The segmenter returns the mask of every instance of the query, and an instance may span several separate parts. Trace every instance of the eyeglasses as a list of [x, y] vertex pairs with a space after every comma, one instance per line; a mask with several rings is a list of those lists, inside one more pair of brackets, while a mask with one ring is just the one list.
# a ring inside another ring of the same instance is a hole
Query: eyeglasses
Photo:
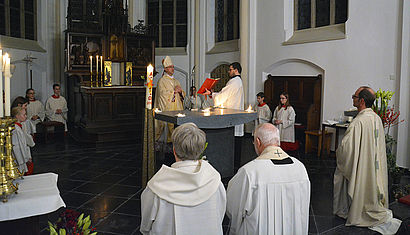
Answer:
[[359, 98], [359, 96], [353, 95], [352, 94], [352, 99]]
[[288, 99], [286, 98], [279, 98], [282, 100]]

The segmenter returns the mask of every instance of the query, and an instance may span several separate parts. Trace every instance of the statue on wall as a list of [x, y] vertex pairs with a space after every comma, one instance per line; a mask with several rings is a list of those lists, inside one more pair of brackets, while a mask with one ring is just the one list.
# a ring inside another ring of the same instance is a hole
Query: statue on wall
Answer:
[[114, 34], [110, 36], [110, 58], [112, 59], [116, 59], [118, 56], [119, 49], [118, 46], [119, 48], [118, 42], [119, 44], [118, 37]]

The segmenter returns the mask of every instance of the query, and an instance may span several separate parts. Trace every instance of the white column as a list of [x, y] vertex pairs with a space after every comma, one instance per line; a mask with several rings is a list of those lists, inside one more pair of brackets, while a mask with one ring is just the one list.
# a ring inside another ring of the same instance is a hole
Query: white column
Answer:
[[401, 45], [398, 45], [398, 59], [399, 69], [397, 73], [399, 81], [399, 98], [398, 107], [401, 113], [400, 115], [400, 119], [405, 121], [399, 124], [397, 139], [397, 155], [396, 162], [398, 166], [410, 169], [410, 158], [408, 157], [410, 154], [410, 149], [409, 145], [410, 137], [410, 127], [409, 123], [410, 117], [410, 108], [409, 104], [410, 96], [410, 84], [409, 80], [410, 74], [410, 47], [409, 43], [410, 39], [410, 1], [403, 1], [399, 4], [403, 4], [402, 11], [402, 19], [399, 26], [399, 31], [398, 35], [401, 40]]
[[240, 62], [242, 67], [242, 71], [241, 76], [243, 84], [244, 90], [244, 95], [245, 105], [246, 107], [249, 103], [249, 85], [248, 87], [249, 81], [248, 75], [249, 67], [249, 3], [250, 5], [249, 0], [241, 0], [240, 3], [240, 58]]
[[195, 24], [194, 30], [195, 38], [194, 42], [194, 46], [195, 50], [194, 49], [195, 73], [195, 85], [197, 88], [200, 87], [199, 81], [200, 73], [200, 26], [200, 0], [196, 0], [195, 3], [195, 17], [194, 26]]

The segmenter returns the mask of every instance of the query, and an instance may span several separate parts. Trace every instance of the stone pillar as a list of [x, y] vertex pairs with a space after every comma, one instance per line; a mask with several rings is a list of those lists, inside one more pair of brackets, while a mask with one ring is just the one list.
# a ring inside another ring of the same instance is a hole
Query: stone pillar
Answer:
[[239, 21], [240, 27], [240, 62], [242, 67], [242, 71], [241, 76], [243, 84], [244, 92], [244, 97], [245, 105], [249, 104], [248, 100], [249, 92], [249, 77], [248, 79], [249, 73], [248, 75], [249, 67], [249, 0], [241, 0], [240, 3], [240, 23]]
[[193, 30], [194, 30], [195, 37], [194, 44], [194, 57], [195, 73], [195, 77], [194, 82], [195, 80], [195, 85], [198, 89], [199, 85], [200, 69], [200, 0], [196, 0], [195, 3], [195, 19], [194, 24], [195, 26]]

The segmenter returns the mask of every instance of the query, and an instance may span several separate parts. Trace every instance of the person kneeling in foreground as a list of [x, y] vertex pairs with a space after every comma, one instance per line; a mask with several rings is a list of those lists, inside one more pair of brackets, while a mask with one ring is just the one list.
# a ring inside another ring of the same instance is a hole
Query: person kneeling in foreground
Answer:
[[258, 157], [240, 168], [237, 173], [229, 182], [227, 192], [227, 214], [231, 221], [230, 232], [231, 235], [238, 234], [249, 234], [258, 235], [273, 234], [277, 235], [284, 234], [308, 234], [310, 193], [310, 183], [307, 172], [304, 165], [297, 159], [289, 156], [280, 147], [280, 136], [278, 128], [270, 123], [264, 123], [257, 127], [254, 134], [254, 147]]
[[226, 193], [219, 173], [206, 161], [202, 160], [198, 160], [205, 147], [206, 139], [205, 133], [192, 123], [185, 123], [175, 129], [171, 136], [173, 144], [173, 151], [176, 162], [169, 167], [164, 165], [152, 178], [148, 183], [141, 196], [141, 213], [142, 217], [141, 221], [140, 230], [142, 234], [174, 235], [175, 234], [198, 235], [223, 234], [222, 223], [224, 217], [226, 205]]
[[27, 173], [26, 175], [32, 174], [33, 168], [32, 158], [31, 156], [30, 147], [34, 147], [35, 144], [33, 140], [31, 135], [29, 135], [25, 130], [24, 132], [22, 124], [27, 120], [26, 111], [23, 107], [18, 106], [13, 108], [11, 113], [13, 117], [17, 119], [17, 121], [15, 124], [15, 128], [12, 133], [13, 154], [14, 154], [18, 168], [21, 173]]

